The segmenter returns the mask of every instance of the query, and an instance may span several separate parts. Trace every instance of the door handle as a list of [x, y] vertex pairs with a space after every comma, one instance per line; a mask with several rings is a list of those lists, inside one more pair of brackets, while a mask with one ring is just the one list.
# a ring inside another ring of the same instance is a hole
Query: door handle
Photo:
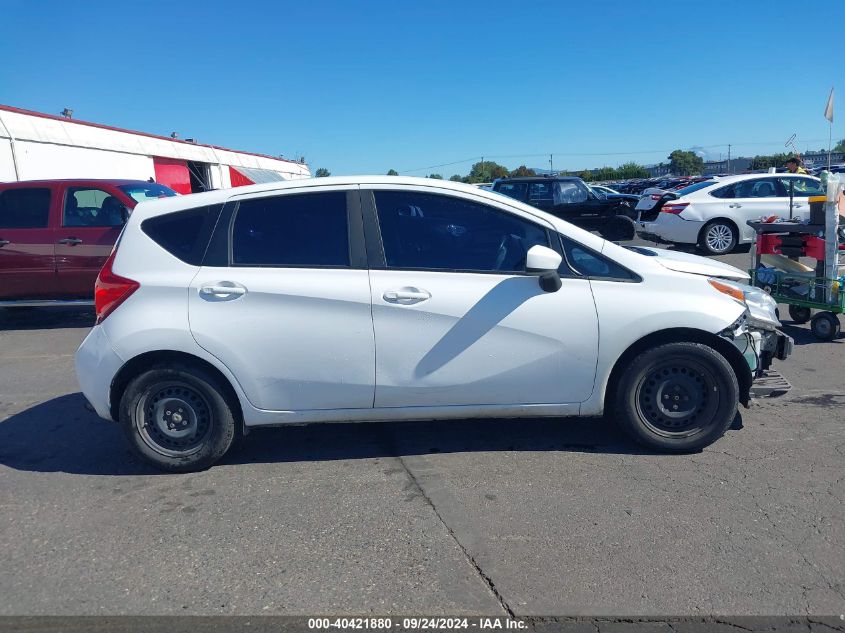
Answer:
[[729, 205], [729, 208], [741, 208], [742, 206], [742, 205], [737, 203], [733, 203]]
[[242, 296], [246, 293], [246, 289], [242, 286], [231, 284], [231, 282], [220, 282], [219, 284], [200, 286], [200, 294], [209, 298], [229, 300], [236, 299]]
[[411, 305], [425, 301], [432, 297], [428, 291], [411, 287], [405, 287], [395, 290], [388, 290], [383, 293], [383, 298], [386, 302], [403, 305]]
[[9, 240], [4, 240], [0, 239], [0, 247], [6, 246], [7, 245], [11, 243]]
[[70, 238], [65, 238], [58, 241], [59, 244], [65, 244], [73, 246], [78, 245], [83, 243], [83, 240], [78, 238], [68, 237]]

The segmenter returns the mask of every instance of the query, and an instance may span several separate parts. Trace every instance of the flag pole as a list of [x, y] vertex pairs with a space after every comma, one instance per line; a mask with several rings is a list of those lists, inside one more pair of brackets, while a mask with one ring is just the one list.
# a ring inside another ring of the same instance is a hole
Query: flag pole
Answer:
[[832, 122], [829, 122], [829, 139], [828, 162], [828, 172], [830, 172], [831, 166], [832, 139]]
[[830, 172], [831, 166], [832, 142], [832, 129], [834, 114], [833, 116], [834, 102], [834, 87], [832, 87], [829, 96], [824, 113], [825, 118], [829, 121], [829, 138], [828, 161], [828, 172]]

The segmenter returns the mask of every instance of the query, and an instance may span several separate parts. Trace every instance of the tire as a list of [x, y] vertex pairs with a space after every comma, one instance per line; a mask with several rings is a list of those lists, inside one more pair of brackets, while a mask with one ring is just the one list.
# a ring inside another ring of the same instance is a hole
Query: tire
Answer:
[[724, 255], [729, 253], [736, 248], [738, 240], [737, 230], [730, 222], [722, 220], [713, 220], [705, 225], [701, 231], [698, 244], [701, 249], [705, 251], [708, 255]]
[[837, 338], [840, 332], [840, 324], [838, 316], [831, 312], [826, 311], [818, 313], [812, 317], [810, 327], [813, 334], [816, 338], [825, 341], [831, 341]]
[[641, 353], [624, 370], [618, 383], [615, 410], [617, 423], [637, 442], [652, 449], [665, 452], [682, 453], [698, 451], [719, 439], [731, 425], [736, 415], [739, 399], [738, 382], [734, 371], [726, 359], [711, 347], [702, 344], [681, 342], [661, 345]]
[[120, 403], [120, 422], [134, 452], [144, 460], [162, 470], [172, 472], [192, 472], [207, 469], [221, 458], [231, 447], [236, 433], [236, 422], [233, 408], [224, 395], [226, 391], [216, 378], [199, 368], [176, 364], [168, 364], [151, 368], [137, 376], [128, 384]]
[[811, 309], [806, 307], [793, 305], [789, 305], [789, 315], [793, 322], [797, 324], [803, 324], [810, 321], [812, 314]]
[[636, 232], [636, 224], [632, 219], [624, 215], [619, 215], [609, 219], [605, 228], [600, 232], [604, 238], [610, 241], [624, 241], [634, 239]]

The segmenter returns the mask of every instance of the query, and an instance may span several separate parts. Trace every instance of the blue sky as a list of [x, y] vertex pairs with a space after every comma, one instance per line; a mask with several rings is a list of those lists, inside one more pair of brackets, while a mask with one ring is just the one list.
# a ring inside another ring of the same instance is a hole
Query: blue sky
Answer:
[[[464, 173], [483, 155], [506, 165], [548, 166], [547, 153], [555, 152], [554, 167], [572, 169], [625, 162], [658, 163], [673, 149], [703, 146], [716, 159], [733, 143], [733, 155], [780, 152], [787, 137], [797, 132], [800, 149], [827, 146], [828, 126], [822, 114], [831, 85], [837, 85], [840, 104], [833, 139], [845, 136], [845, 66], [842, 49], [845, 1], [809, 5], [798, 1], [667, 2], [623, 1], [502, 3], [457, 1], [331, 2], [178, 2], [39, 2], [32, 0], [0, 0], [3, 35], [0, 42], [0, 103], [52, 113], [71, 106], [77, 118], [160, 134], [173, 132], [205, 142], [269, 154], [304, 155], [312, 168], [326, 167], [334, 174], [383, 173], [392, 168], [415, 175]], [[421, 169], [465, 159], [463, 163]]]

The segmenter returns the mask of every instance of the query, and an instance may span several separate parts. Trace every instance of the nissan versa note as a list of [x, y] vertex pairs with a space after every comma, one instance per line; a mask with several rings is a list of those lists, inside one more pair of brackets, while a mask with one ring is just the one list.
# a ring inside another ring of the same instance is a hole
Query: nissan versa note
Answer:
[[340, 421], [595, 415], [608, 411], [634, 439], [653, 449], [676, 452], [696, 451], [714, 442], [731, 426], [739, 402], [747, 403], [752, 382], [775, 358], [786, 359], [793, 340], [779, 332], [774, 302], [761, 291], [741, 283], [747, 276], [733, 267], [692, 255], [623, 248], [519, 201], [459, 183], [395, 177], [357, 177], [288, 181], [144, 202], [136, 207], [95, 285], [96, 324], [76, 353], [76, 370], [86, 399], [101, 417], [120, 422], [134, 451], [163, 470], [186, 471], [208, 468], [228, 451], [236, 435], [258, 426]]

